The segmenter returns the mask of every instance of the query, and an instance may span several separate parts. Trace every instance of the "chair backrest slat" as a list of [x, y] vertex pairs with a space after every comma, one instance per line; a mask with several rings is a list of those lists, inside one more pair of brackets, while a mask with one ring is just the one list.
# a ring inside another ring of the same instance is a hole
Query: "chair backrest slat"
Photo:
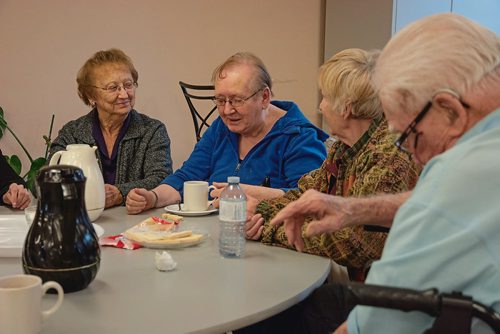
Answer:
[[194, 128], [197, 141], [201, 140], [202, 133], [205, 126], [205, 130], [211, 125], [208, 121], [217, 108], [214, 104], [211, 109], [207, 107], [203, 112], [198, 110], [194, 105], [192, 100], [212, 100], [214, 96], [214, 85], [195, 85], [186, 83], [179, 81], [180, 86], [189, 108], [193, 121]]

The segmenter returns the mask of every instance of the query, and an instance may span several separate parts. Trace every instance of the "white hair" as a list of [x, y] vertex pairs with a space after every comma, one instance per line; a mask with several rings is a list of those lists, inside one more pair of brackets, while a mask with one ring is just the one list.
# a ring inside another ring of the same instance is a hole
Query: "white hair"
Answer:
[[438, 90], [450, 89], [463, 97], [467, 92], [481, 84], [482, 79], [492, 78], [500, 83], [500, 38], [493, 32], [459, 15], [446, 13], [433, 15], [417, 21], [403, 29], [391, 39], [383, 50], [377, 61], [374, 77], [374, 84], [385, 107], [390, 105], [392, 109], [398, 112], [417, 112]]

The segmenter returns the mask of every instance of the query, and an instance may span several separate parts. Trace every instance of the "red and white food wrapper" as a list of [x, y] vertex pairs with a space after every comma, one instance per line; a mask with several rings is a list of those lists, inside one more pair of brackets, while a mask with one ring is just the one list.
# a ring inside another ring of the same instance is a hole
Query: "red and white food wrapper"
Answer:
[[99, 240], [99, 244], [102, 246], [109, 246], [118, 248], [122, 248], [130, 250], [134, 250], [142, 247], [142, 246], [129, 240], [126, 238], [121, 234], [113, 236], [101, 237]]

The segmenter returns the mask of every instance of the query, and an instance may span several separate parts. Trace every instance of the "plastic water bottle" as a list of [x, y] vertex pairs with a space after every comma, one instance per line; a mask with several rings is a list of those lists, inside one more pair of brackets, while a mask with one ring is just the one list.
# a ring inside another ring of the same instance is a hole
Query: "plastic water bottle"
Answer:
[[244, 256], [245, 248], [245, 234], [246, 212], [246, 197], [239, 184], [240, 179], [236, 176], [232, 176], [227, 178], [228, 186], [221, 192], [219, 207], [220, 232], [219, 239], [219, 251], [222, 256], [228, 258], [240, 258]]

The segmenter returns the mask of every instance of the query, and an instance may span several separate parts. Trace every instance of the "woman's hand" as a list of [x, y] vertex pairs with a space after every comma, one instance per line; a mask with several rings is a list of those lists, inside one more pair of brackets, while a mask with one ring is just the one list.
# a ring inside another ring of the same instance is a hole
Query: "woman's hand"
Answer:
[[133, 188], [128, 194], [126, 200], [126, 209], [128, 214], [137, 214], [148, 209], [153, 208], [154, 204], [156, 200], [156, 197], [152, 191], [149, 191], [143, 188]]
[[17, 184], [13, 183], [9, 185], [9, 189], [3, 196], [3, 202], [11, 206], [16, 209], [24, 209], [28, 206], [31, 201], [31, 196], [29, 191], [22, 185]]
[[251, 218], [247, 220], [245, 228], [245, 235], [247, 239], [252, 240], [260, 240], [264, 227], [264, 219], [261, 214], [258, 214], [251, 216]]
[[121, 205], [123, 201], [123, 197], [121, 193], [117, 187], [113, 185], [107, 184], [105, 184], [105, 208], [109, 208], [114, 206]]

